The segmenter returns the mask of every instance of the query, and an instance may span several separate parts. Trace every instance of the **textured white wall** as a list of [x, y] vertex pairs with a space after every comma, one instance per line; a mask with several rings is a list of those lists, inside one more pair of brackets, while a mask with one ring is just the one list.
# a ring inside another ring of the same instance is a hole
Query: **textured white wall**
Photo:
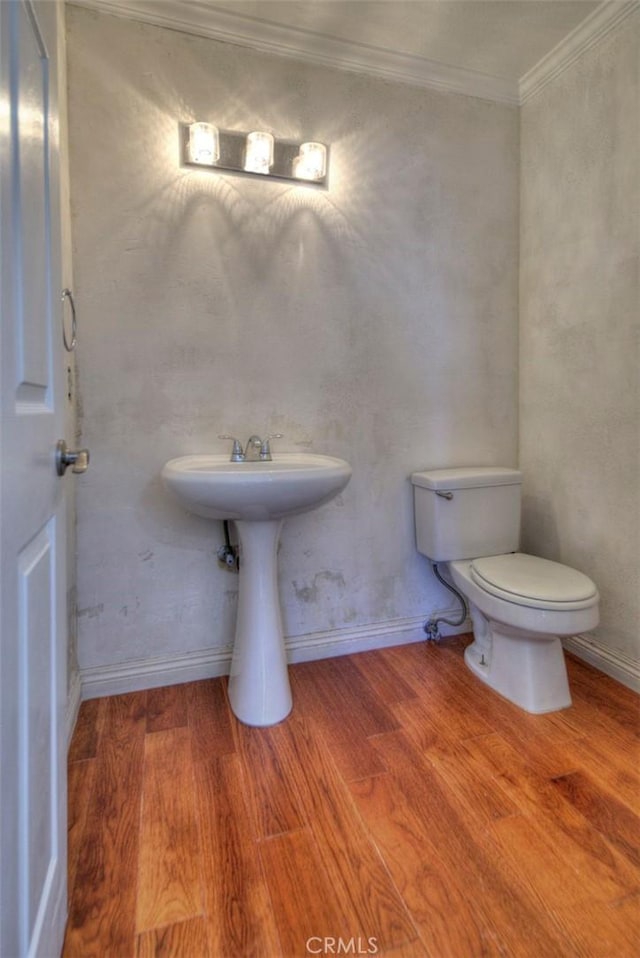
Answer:
[[524, 544], [530, 551], [574, 565], [594, 578], [602, 594], [601, 623], [596, 641], [640, 661], [640, 375], [639, 335], [640, 147], [640, 14], [636, 13], [523, 106], [521, 118], [522, 190], [520, 310], [520, 462], [525, 474]]
[[[92, 469], [78, 484], [80, 661], [83, 668], [228, 645], [233, 635], [238, 580], [215, 563], [222, 526], [189, 516], [166, 497], [158, 477], [164, 460], [184, 453], [225, 450], [217, 433], [284, 432], [281, 450], [306, 449], [346, 457], [353, 465], [353, 479], [341, 498], [317, 511], [285, 523], [279, 565], [286, 634], [297, 635], [424, 614], [451, 604], [415, 550], [410, 472], [418, 468], [476, 463], [514, 465], [517, 451], [517, 369], [518, 111], [464, 96], [441, 94], [259, 54], [238, 47], [70, 8], [68, 18], [71, 171], [75, 277], [82, 325], [78, 354], [83, 442], [92, 448]], [[328, 191], [178, 169], [177, 123], [196, 118], [230, 129], [271, 129], [283, 138], [316, 138], [331, 144], [331, 183]]]

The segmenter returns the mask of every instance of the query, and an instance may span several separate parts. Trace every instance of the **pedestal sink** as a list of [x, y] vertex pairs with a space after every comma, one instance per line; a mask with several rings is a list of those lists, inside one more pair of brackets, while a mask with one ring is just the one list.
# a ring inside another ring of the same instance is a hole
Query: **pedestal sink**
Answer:
[[247, 725], [264, 726], [275, 724], [287, 716], [292, 706], [277, 585], [277, 547], [283, 519], [313, 509], [331, 500], [347, 485], [351, 475], [351, 466], [342, 459], [308, 453], [275, 453], [272, 461], [231, 462], [225, 455], [191, 455], [169, 460], [162, 469], [162, 481], [187, 510], [204, 518], [235, 521], [241, 546], [241, 558], [237, 621], [229, 685], [229, 699], [235, 715]]

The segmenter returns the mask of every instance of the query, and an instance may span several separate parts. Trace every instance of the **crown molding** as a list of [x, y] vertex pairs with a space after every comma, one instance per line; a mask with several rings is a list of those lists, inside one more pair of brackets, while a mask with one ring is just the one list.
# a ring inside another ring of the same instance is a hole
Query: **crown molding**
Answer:
[[66, 0], [73, 4], [104, 13], [255, 49], [263, 52], [296, 59], [315, 64], [411, 84], [513, 105], [520, 103], [517, 84], [510, 80], [416, 56], [336, 38], [299, 28], [275, 24], [194, 0]]
[[640, 8], [640, 0], [605, 0], [516, 83], [511, 80], [380, 47], [345, 40], [287, 25], [277, 24], [212, 5], [201, 0], [66, 0], [72, 4], [116, 16], [255, 49], [262, 52], [329, 67], [512, 105], [521, 105], [541, 91], [547, 84], [562, 73], [582, 54]]
[[569, 67], [587, 50], [602, 39], [628, 17], [640, 8], [640, 0], [605, 0], [596, 9], [519, 80], [519, 98], [521, 105], [539, 93], [548, 83], [560, 75]]

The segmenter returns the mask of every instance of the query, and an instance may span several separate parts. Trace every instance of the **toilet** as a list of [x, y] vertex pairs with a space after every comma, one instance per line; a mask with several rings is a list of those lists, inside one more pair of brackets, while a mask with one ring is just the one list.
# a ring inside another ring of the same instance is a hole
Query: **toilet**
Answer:
[[522, 473], [517, 470], [498, 467], [468, 467], [413, 472], [413, 477], [417, 550], [435, 563], [443, 563], [449, 579], [468, 602], [475, 641], [464, 651], [467, 667], [492, 689], [526, 711], [538, 714], [564, 709], [572, 704], [560, 636], [580, 634], [596, 627], [599, 620], [597, 587], [586, 575], [564, 565], [519, 552]]

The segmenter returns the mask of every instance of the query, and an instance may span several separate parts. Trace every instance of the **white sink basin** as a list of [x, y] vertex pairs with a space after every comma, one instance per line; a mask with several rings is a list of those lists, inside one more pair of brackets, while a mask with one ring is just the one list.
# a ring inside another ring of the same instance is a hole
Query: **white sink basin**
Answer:
[[352, 469], [346, 461], [328, 456], [302, 453], [276, 453], [272, 461], [230, 462], [227, 455], [191, 455], [170, 460], [162, 469], [162, 481], [187, 510], [206, 519], [234, 520], [240, 544], [240, 575], [236, 629], [228, 692], [233, 713], [244, 723], [257, 726], [272, 725], [284, 719], [292, 708], [292, 696], [288, 677], [286, 648], [282, 627], [277, 576], [277, 546], [284, 518], [313, 509], [332, 499], [348, 484]]
[[346, 486], [351, 475], [351, 466], [342, 459], [308, 453], [275, 453], [272, 461], [229, 462], [229, 455], [213, 454], [190, 455], [170, 460], [162, 470], [162, 478], [166, 486], [188, 511], [209, 519], [264, 520], [280, 519], [315, 508], [332, 499]]

